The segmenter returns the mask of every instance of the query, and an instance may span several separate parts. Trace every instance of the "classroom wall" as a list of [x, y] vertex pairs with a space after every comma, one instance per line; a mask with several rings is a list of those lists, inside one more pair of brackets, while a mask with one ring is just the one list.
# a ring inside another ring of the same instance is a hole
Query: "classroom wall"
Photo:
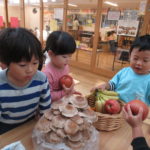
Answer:
[[[37, 8], [37, 13], [35, 14], [32, 12], [35, 7], [31, 7], [27, 6], [25, 8], [25, 27], [29, 29], [33, 29], [34, 31], [35, 27], [38, 27], [39, 29], [40, 21], [40, 17], [39, 8]], [[10, 17], [16, 17], [20, 20], [18, 21], [21, 21], [20, 12], [20, 7], [18, 6], [8, 6], [8, 13], [9, 11], [8, 15], [9, 21], [10, 23]], [[4, 16], [3, 17], [5, 23], [4, 6], [0, 5], [0, 16]]]
[[38, 27], [39, 30], [40, 22], [40, 9], [39, 8], [35, 8], [37, 9], [37, 13], [35, 15], [33, 12], [33, 8], [34, 8], [36, 7], [32, 7], [26, 6], [25, 9], [25, 27], [29, 29], [33, 29], [34, 31], [35, 27]]
[[3, 16], [4, 21], [5, 20], [4, 15], [4, 6], [0, 5], [0, 16]]
[[[20, 21], [20, 8], [17, 6], [8, 6], [8, 20], [10, 23], [10, 17], [17, 17]], [[4, 6], [2, 5], [0, 5], [0, 16], [3, 16], [4, 23], [5, 21], [5, 15]]]
[[17, 17], [19, 21], [20, 19], [20, 7], [18, 6], [8, 6], [8, 19], [10, 22], [10, 17]]

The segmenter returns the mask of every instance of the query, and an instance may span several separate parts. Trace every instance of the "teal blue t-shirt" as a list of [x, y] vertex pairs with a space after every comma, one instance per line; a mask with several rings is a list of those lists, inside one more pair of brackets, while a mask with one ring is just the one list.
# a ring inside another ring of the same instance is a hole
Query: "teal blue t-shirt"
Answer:
[[133, 71], [131, 67], [127, 67], [122, 69], [109, 81], [109, 82], [111, 86], [114, 89], [110, 89], [119, 93], [120, 99], [124, 101], [124, 102], [128, 102], [135, 99], [138, 99], [144, 102], [148, 105], [150, 105], [150, 74], [141, 75], [137, 74]]

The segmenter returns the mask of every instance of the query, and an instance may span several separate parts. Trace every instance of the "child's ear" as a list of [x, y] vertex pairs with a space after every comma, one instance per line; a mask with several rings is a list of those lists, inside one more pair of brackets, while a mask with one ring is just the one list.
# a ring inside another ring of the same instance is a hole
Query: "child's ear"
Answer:
[[2, 70], [7, 68], [8, 67], [7, 64], [0, 62], [0, 66], [2, 69]]
[[53, 56], [54, 54], [50, 49], [48, 52], [49, 57]]

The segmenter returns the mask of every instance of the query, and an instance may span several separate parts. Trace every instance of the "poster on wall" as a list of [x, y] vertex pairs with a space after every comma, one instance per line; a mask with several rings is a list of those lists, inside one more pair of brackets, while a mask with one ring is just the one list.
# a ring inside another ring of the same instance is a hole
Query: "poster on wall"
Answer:
[[51, 18], [52, 14], [50, 11], [44, 9], [44, 22], [49, 22]]
[[10, 25], [12, 28], [16, 28], [19, 27], [19, 21], [17, 17], [10, 17]]
[[110, 20], [119, 20], [120, 16], [120, 11], [115, 11], [109, 10], [111, 11], [108, 11], [107, 15], [107, 19]]
[[139, 9], [139, 13], [140, 15], [144, 15], [145, 13], [146, 6], [147, 0], [141, 0], [140, 3]]
[[54, 18], [56, 19], [63, 20], [63, 8], [54, 8]]
[[137, 10], [124, 10], [123, 19], [124, 20], [135, 20], [135, 22], [138, 18], [138, 15], [139, 11]]
[[50, 29], [51, 31], [55, 31], [58, 30], [57, 21], [54, 19], [53, 18], [50, 22]]
[[118, 22], [117, 31], [117, 35], [131, 36], [134, 37], [138, 34], [137, 33], [138, 29], [139, 21], [136, 21], [132, 20], [134, 21], [130, 20], [119, 20]]
[[3, 18], [4, 17], [0, 16], [0, 27], [3, 27], [4, 26], [3, 22]]

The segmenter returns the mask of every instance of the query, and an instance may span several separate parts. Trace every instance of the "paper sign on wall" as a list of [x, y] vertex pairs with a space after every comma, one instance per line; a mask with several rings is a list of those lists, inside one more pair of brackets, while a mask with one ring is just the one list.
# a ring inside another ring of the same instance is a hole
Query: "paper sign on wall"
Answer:
[[63, 8], [54, 8], [54, 18], [57, 19], [63, 20]]
[[4, 26], [3, 22], [3, 18], [4, 17], [0, 16], [0, 27], [3, 27]]
[[10, 25], [12, 28], [16, 28], [19, 27], [19, 21], [17, 17], [10, 17]]
[[107, 18], [108, 16], [108, 20], [119, 20], [120, 16], [120, 11], [108, 11]]
[[136, 21], [132, 20], [134, 21], [130, 20], [119, 20], [118, 22], [117, 31], [117, 35], [122, 35], [135, 37], [137, 34], [138, 29], [139, 21]]
[[50, 22], [50, 27], [51, 31], [55, 31], [58, 30], [57, 21], [54, 19], [53, 18]]
[[140, 3], [139, 9], [139, 13], [140, 15], [144, 15], [145, 13], [146, 6], [147, 2], [147, 0], [141, 0]]

